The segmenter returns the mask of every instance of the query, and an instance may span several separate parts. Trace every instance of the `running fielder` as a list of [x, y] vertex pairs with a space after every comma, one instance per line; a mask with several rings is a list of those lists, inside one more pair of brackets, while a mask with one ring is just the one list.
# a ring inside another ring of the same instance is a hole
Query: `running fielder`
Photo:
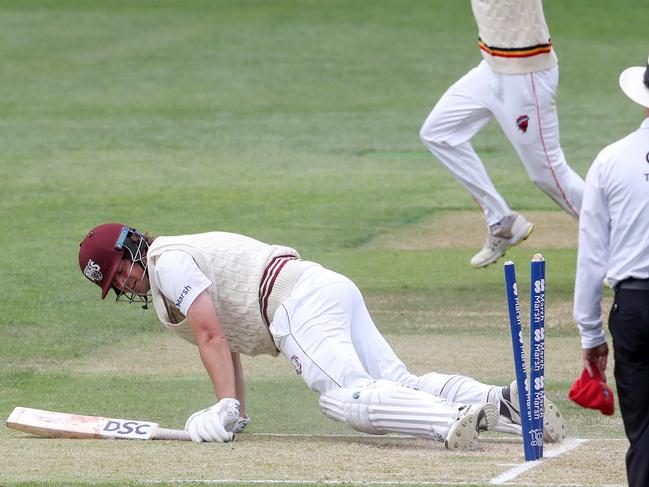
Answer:
[[483, 248], [470, 261], [474, 267], [484, 267], [498, 260], [508, 248], [527, 238], [534, 226], [521, 215], [512, 211], [494, 186], [483, 164], [470, 143], [471, 138], [492, 119], [496, 119], [524, 165], [531, 180], [571, 216], [577, 220], [581, 204], [584, 181], [567, 164], [559, 139], [559, 125], [555, 102], [559, 76], [557, 60], [545, 19], [541, 0], [470, 0], [479, 31], [479, 46], [484, 60], [450, 87], [437, 103], [421, 127], [420, 136], [426, 146], [471, 194], [483, 210], [488, 228], [487, 240]]
[[[91, 230], [82, 241], [79, 253], [80, 268], [88, 279], [101, 287], [103, 299], [113, 288], [119, 300], [152, 302], [160, 322], [183, 338], [197, 345], [205, 368], [212, 381], [218, 403], [189, 417], [186, 427], [194, 441], [228, 442], [247, 425], [243, 372], [239, 354], [254, 355], [261, 354], [284, 355], [310, 388], [320, 393], [320, 408], [326, 416], [345, 423], [355, 430], [371, 434], [400, 433], [444, 442], [449, 450], [478, 448], [478, 432], [487, 428], [520, 434], [516, 388], [485, 385], [467, 377], [431, 373], [419, 377], [410, 373], [375, 327], [359, 290], [350, 280], [315, 263], [300, 259], [297, 251], [288, 247], [266, 244], [242, 235], [220, 232], [154, 238], [122, 224], [103, 224]], [[562, 440], [563, 420], [552, 404], [547, 403], [546, 410], [555, 411], [546, 428], [550, 440]]]

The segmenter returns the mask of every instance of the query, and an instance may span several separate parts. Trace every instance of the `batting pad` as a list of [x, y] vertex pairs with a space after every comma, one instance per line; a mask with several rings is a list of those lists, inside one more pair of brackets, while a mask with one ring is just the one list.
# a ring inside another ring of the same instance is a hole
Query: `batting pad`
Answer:
[[499, 407], [502, 396], [502, 387], [484, 384], [470, 377], [459, 375], [449, 375], [432, 372], [427, 374], [420, 376], [416, 384], [418, 388], [430, 394], [441, 397], [449, 402], [458, 403], [461, 405], [489, 403]]
[[457, 420], [459, 412], [457, 406], [425, 392], [405, 387], [400, 384], [384, 380], [380, 380], [358, 388], [341, 388], [325, 392], [320, 397], [320, 409], [327, 417], [344, 423], [357, 431], [373, 434], [397, 433], [441, 441], [445, 439], [451, 425]]

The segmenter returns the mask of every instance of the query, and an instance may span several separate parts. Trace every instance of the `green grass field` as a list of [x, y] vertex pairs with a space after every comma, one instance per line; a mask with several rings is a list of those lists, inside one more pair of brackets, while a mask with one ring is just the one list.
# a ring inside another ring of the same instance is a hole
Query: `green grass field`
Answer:
[[[0, 419], [19, 406], [156, 421], [180, 429], [189, 414], [215, 401], [196, 350], [162, 331], [153, 311], [101, 301], [96, 287], [86, 284], [77, 264], [78, 245], [87, 230], [100, 223], [118, 220], [160, 236], [220, 229], [298, 248], [303, 256], [350, 276], [360, 287], [377, 324], [413, 371], [461, 372], [494, 383], [508, 383], [513, 375], [501, 265], [477, 271], [467, 265], [485, 235], [475, 202], [427, 152], [417, 137], [420, 124], [446, 88], [480, 60], [469, 1], [240, 0], [236, 1], [1, 0], [0, 5], [0, 170], [0, 243]], [[320, 415], [316, 400], [281, 358], [246, 359], [250, 429], [231, 444], [42, 440], [0, 426], [0, 485], [120, 485], [205, 483], [296, 485], [338, 484], [483, 485], [523, 460], [520, 441], [487, 434], [480, 453], [450, 454], [439, 444], [404, 438], [360, 436]], [[495, 183], [512, 207], [539, 223], [531, 239], [507, 254], [519, 264], [519, 282], [529, 279], [526, 261], [539, 250], [548, 258], [547, 391], [567, 417], [569, 438], [590, 441], [517, 477], [506, 485], [624, 485], [625, 438], [619, 413], [610, 419], [567, 402], [567, 389], [580, 370], [579, 340], [571, 316], [577, 227], [532, 185], [497, 125], [491, 124], [473, 141]], [[649, 10], [647, 1], [546, 0], [545, 10], [562, 67], [558, 100], [563, 146], [571, 166], [583, 177], [598, 150], [639, 126], [643, 112], [617, 88], [617, 75], [625, 66], [641, 64], [647, 57], [646, 26]]]

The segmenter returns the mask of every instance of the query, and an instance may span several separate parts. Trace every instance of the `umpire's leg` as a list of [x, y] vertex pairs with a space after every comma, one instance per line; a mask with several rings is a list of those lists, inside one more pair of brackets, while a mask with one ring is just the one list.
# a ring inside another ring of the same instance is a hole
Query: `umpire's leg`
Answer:
[[609, 317], [609, 326], [613, 339], [615, 366], [614, 372], [625, 430], [630, 443], [626, 458], [629, 487], [649, 487], [649, 413], [649, 291], [621, 289], [616, 294], [614, 304]]

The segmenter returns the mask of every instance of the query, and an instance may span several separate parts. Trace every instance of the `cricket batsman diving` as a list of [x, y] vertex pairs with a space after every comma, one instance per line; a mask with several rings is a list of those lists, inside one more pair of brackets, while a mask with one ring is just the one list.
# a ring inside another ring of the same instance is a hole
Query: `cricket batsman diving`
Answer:
[[[113, 289], [119, 301], [152, 303], [162, 324], [186, 340], [197, 345], [204, 366], [213, 384], [218, 403], [190, 415], [185, 426], [194, 441], [230, 442], [251, 420], [246, 414], [244, 380], [240, 354], [254, 356], [259, 354], [284, 355], [310, 388], [320, 393], [320, 409], [328, 417], [346, 424], [357, 431], [373, 434], [400, 433], [444, 442], [449, 450], [478, 448], [478, 432], [489, 429], [521, 434], [517, 389], [514, 383], [507, 387], [486, 385], [467, 377], [431, 373], [415, 377], [395, 354], [373, 323], [360, 292], [352, 281], [313, 262], [302, 260], [295, 249], [278, 245], [269, 245], [242, 235], [218, 232], [155, 238], [123, 224], [111, 223], [94, 227], [81, 242], [78, 263], [86, 278], [101, 287], [102, 299]], [[552, 403], [546, 403], [546, 430], [548, 441], [560, 441], [563, 437], [563, 419]]]
[[559, 124], [555, 101], [559, 78], [558, 63], [545, 19], [541, 0], [470, 0], [479, 31], [479, 48], [484, 59], [444, 93], [426, 119], [420, 130], [420, 137], [429, 150], [469, 192], [483, 210], [488, 228], [486, 244], [470, 261], [473, 267], [484, 267], [498, 260], [508, 248], [527, 238], [533, 230], [533, 224], [511, 209], [496, 189], [470, 141], [491, 119], [495, 118], [522, 162], [531, 180], [569, 215], [578, 218], [581, 205], [584, 184], [583, 179], [568, 166], [560, 144]]

